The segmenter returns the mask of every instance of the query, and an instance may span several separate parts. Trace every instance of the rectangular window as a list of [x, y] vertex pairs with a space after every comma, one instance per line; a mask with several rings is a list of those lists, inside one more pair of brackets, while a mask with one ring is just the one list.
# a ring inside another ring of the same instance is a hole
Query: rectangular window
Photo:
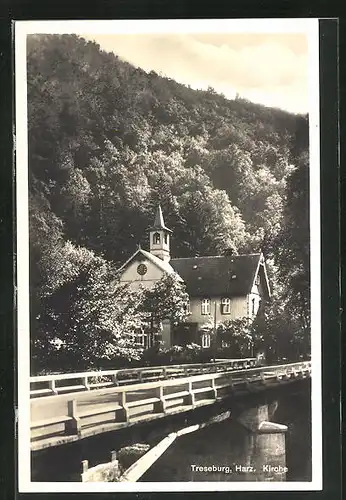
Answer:
[[144, 334], [144, 348], [146, 349], [151, 347], [152, 345], [152, 335], [150, 334]]
[[191, 314], [190, 301], [188, 301], [186, 305], [186, 312], [187, 314]]
[[256, 302], [255, 298], [252, 298], [252, 302], [251, 315], [254, 316], [256, 315]]
[[154, 334], [154, 336], [148, 333], [137, 333], [134, 337], [133, 342], [132, 342], [135, 347], [147, 349], [153, 345], [153, 342], [160, 341], [162, 338], [161, 334]]
[[230, 298], [222, 298], [221, 303], [221, 310], [222, 314], [230, 314], [231, 310], [231, 302]]
[[202, 299], [201, 304], [201, 314], [204, 315], [209, 315], [210, 313], [210, 299]]
[[138, 347], [145, 347], [145, 339], [146, 335], [143, 333], [139, 333], [135, 335], [134, 341], [134, 345]]
[[205, 348], [209, 348], [210, 346], [211, 341], [210, 334], [208, 333], [204, 333], [206, 334], [202, 334], [201, 341], [202, 347]]

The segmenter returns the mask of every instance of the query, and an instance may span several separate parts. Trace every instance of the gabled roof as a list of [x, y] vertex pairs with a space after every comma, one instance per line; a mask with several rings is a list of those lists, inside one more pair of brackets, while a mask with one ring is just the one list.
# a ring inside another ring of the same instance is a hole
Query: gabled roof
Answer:
[[[177, 274], [174, 268], [169, 263], [164, 261], [152, 254], [146, 251], [140, 248], [118, 269], [121, 271], [127, 267], [132, 261], [136, 259], [142, 260], [145, 258], [152, 262], [155, 265], [164, 272], [170, 274]], [[183, 281], [181, 277], [178, 275], [179, 280]]]
[[[203, 296], [207, 297], [218, 296], [244, 296], [250, 293], [262, 259], [263, 258], [261, 253], [243, 255], [199, 257], [171, 259], [170, 264], [173, 268], [181, 277], [185, 282], [189, 296]], [[264, 267], [264, 272], [268, 295], [270, 295], [269, 287]]]
[[161, 230], [163, 229], [171, 233], [173, 231], [166, 227], [164, 221], [161, 206], [159, 205], [157, 209], [153, 226], [149, 229], [152, 230]]

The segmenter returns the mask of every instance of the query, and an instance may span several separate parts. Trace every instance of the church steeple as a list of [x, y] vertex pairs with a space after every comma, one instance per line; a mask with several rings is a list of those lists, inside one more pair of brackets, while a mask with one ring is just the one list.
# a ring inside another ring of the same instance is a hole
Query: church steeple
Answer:
[[156, 211], [154, 223], [150, 230], [150, 252], [165, 262], [169, 262], [170, 258], [170, 234], [173, 232], [168, 228], [166, 227], [164, 221], [161, 206], [159, 205]]

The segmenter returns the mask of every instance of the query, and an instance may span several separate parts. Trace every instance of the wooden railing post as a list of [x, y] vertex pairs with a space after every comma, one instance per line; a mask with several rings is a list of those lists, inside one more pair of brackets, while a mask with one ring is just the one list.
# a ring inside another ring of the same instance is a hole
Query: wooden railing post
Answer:
[[55, 380], [50, 380], [49, 383], [49, 388], [55, 396], [56, 395], [58, 394], [58, 393], [56, 389], [55, 382]]
[[89, 467], [88, 460], [83, 460], [81, 464], [82, 466], [81, 481], [84, 482], [87, 480], [87, 473], [89, 469]]
[[66, 422], [65, 425], [65, 430], [66, 434], [71, 435], [75, 435], [76, 433], [79, 437], [80, 436], [81, 430], [81, 423], [80, 419], [77, 414], [77, 401], [75, 400], [72, 400], [68, 401], [68, 416], [72, 418]]
[[88, 384], [88, 377], [87, 375], [82, 379], [83, 381], [83, 383], [86, 389], [89, 390], [90, 390], [90, 388]]
[[126, 403], [126, 393], [127, 392], [123, 391], [119, 394], [121, 394], [121, 401], [120, 403], [122, 408], [118, 410], [117, 409], [117, 413], [119, 414], [119, 420], [123, 422], [128, 422], [129, 420], [129, 411], [128, 407]]
[[154, 403], [154, 413], [166, 413], [166, 404], [163, 393], [163, 386], [159, 386], [157, 389], [157, 397], [160, 398], [160, 401]]
[[184, 398], [184, 403], [185, 405], [189, 405], [193, 407], [195, 406], [195, 395], [193, 392], [192, 383], [190, 380], [188, 383], [188, 390], [189, 394]]
[[217, 399], [217, 390], [215, 380], [215, 378], [212, 378], [211, 383], [211, 384], [213, 391], [213, 396], [216, 401]]

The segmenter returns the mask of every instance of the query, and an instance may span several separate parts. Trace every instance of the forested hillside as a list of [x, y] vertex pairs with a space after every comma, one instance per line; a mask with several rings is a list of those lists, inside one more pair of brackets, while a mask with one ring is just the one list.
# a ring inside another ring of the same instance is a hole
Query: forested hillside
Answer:
[[148, 73], [125, 62], [113, 54], [102, 51], [99, 46], [74, 35], [33, 35], [28, 37], [28, 91], [29, 163], [32, 311], [32, 329], [47, 336], [46, 301], [67, 276], [76, 275], [84, 255], [92, 255], [115, 267], [129, 257], [139, 242], [145, 249], [148, 245], [147, 229], [152, 222], [155, 208], [161, 202], [167, 226], [173, 230], [172, 257], [219, 254], [230, 248], [239, 253], [262, 250], [272, 263], [272, 279], [276, 288], [270, 319], [286, 326], [289, 313], [290, 329], [307, 336], [309, 309], [308, 265], [309, 261], [308, 186], [308, 118], [254, 104], [243, 99], [228, 100], [210, 88], [206, 91], [192, 89], [153, 72]]

